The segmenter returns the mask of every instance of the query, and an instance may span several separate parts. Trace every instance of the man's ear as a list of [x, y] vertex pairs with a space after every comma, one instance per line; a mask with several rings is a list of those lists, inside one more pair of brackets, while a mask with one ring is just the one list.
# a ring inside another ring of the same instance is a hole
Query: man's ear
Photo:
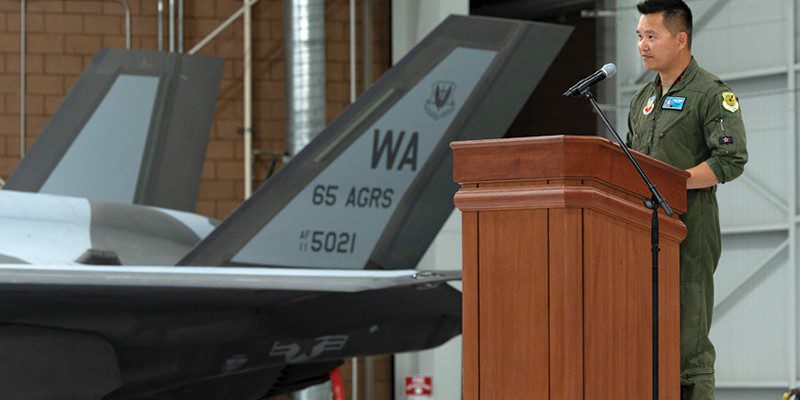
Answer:
[[688, 47], [688, 34], [685, 32], [679, 32], [678, 35], [677, 33], [678, 37], [679, 45], [683, 48]]

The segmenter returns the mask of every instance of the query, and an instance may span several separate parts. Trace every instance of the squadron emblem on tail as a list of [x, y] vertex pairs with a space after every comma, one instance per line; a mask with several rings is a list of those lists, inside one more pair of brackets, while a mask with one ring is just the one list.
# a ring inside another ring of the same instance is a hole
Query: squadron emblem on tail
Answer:
[[432, 92], [431, 97], [425, 102], [425, 109], [428, 115], [433, 119], [438, 120], [452, 112], [455, 108], [455, 104], [453, 98], [456, 86], [453, 82], [447, 81], [437, 81], [432, 86]]

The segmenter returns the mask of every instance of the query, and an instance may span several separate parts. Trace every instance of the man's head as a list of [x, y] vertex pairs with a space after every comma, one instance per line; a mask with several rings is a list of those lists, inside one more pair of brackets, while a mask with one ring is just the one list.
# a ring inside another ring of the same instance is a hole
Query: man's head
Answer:
[[691, 56], [692, 12], [683, 0], [646, 0], [636, 4], [641, 15], [637, 29], [638, 43], [638, 50], [646, 68], [659, 72], [665, 71], [686, 58]]

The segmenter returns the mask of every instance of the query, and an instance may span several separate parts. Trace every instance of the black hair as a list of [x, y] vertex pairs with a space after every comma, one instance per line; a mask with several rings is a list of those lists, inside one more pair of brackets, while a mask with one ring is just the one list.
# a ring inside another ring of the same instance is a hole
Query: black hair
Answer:
[[686, 3], [682, 0], [645, 0], [637, 4], [638, 11], [642, 14], [650, 14], [663, 12], [665, 25], [673, 35], [682, 31], [687, 33], [688, 39], [687, 47], [691, 48], [693, 23], [692, 20], [692, 12]]

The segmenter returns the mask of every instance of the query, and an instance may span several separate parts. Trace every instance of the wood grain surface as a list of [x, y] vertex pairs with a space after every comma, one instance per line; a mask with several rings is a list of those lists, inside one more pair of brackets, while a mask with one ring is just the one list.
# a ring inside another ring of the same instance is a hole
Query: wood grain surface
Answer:
[[479, 228], [479, 278], [480, 398], [485, 399], [515, 399], [524, 393], [524, 398], [534, 400], [549, 398], [549, 369], [548, 252], [548, 218], [546, 209], [529, 211], [493, 211], [480, 213]]
[[[640, 197], [650, 197], [649, 191], [621, 149], [615, 144], [603, 138], [594, 136], [569, 136], [549, 136], [455, 142], [451, 144], [454, 152], [454, 180], [462, 184], [498, 181], [565, 178], [570, 179], [593, 177]], [[632, 151], [644, 170], [673, 208], [679, 212], [684, 212], [686, 208], [685, 184], [689, 173], [657, 160]]]
[[651, 321], [650, 312], [651, 294], [649, 234], [645, 231], [588, 209], [584, 214], [584, 299], [586, 399], [651, 399]]
[[[598, 138], [547, 137], [463, 143], [454, 143], [456, 176], [462, 186], [454, 201], [462, 211], [463, 242], [464, 400], [511, 399], [645, 399], [652, 398], [652, 292], [650, 242], [650, 212], [641, 202], [646, 196], [618, 149]], [[679, 400], [679, 244], [685, 236], [685, 228], [678, 218], [660, 215], [662, 229], [659, 278], [660, 366], [660, 400]], [[650, 170], [665, 196], [672, 196], [674, 210], [685, 209], [686, 173], [643, 156], [641, 165]]]
[[582, 246], [583, 236], [583, 212], [579, 209], [554, 209], [549, 211], [549, 292], [550, 304], [549, 308], [550, 350], [550, 399], [584, 399], [583, 384], [583, 252]]
[[479, 319], [478, 307], [479, 303], [478, 256], [478, 212], [462, 212], [462, 222], [462, 321], [470, 321], [470, 323], [462, 323], [462, 382], [463, 400], [478, 400], [480, 379], [479, 375], [480, 369], [479, 352], [479, 336], [478, 323]]

